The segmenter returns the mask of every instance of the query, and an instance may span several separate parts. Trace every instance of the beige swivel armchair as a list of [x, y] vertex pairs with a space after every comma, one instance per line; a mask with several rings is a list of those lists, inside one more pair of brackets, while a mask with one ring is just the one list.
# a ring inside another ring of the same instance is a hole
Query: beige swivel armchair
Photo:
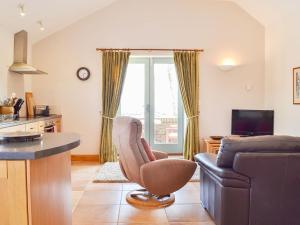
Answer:
[[167, 154], [162, 152], [152, 151], [156, 159], [157, 160], [151, 161], [150, 160], [141, 141], [142, 127], [141, 122], [137, 119], [129, 117], [119, 117], [114, 120], [113, 131], [113, 142], [118, 152], [120, 166], [125, 177], [131, 182], [136, 183], [145, 188], [145, 189], [129, 192], [127, 196], [127, 201], [132, 204], [140, 205], [144, 206], [163, 207], [171, 204], [175, 201], [175, 197], [172, 193], [183, 187], [191, 178], [196, 168], [196, 163], [187, 160], [173, 159], [167, 159]]

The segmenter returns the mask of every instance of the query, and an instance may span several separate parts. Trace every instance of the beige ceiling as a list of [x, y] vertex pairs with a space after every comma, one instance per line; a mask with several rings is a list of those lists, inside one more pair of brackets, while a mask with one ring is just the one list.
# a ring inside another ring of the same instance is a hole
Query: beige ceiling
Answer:
[[227, 0], [237, 4], [255, 18], [261, 23], [266, 26], [270, 25], [275, 24], [279, 21], [285, 21], [295, 19], [300, 17], [299, 11], [300, 5], [300, 0]]
[[[23, 29], [27, 30], [33, 43], [75, 22], [80, 19], [93, 13], [105, 7], [116, 0], [0, 0], [0, 26], [11, 32], [16, 32]], [[27, 14], [25, 17], [21, 17], [18, 12], [18, 6], [21, 2], [25, 4], [25, 10]], [[42, 20], [46, 29], [42, 33], [39, 29], [38, 20]]]
[[[12, 32], [16, 32], [22, 29], [27, 30], [33, 43], [38, 41], [57, 31], [58, 31], [75, 22], [93, 13], [106, 7], [116, 1], [125, 1], [123, 0], [0, 0], [0, 26]], [[233, 2], [237, 4], [265, 26], [276, 23], [279, 19], [291, 17], [297, 18], [300, 14], [296, 11], [300, 8], [300, 0], [223, 0]], [[21, 17], [18, 13], [17, 5], [24, 2], [27, 15], [25, 17]], [[41, 32], [37, 23], [38, 20], [42, 20], [46, 29], [45, 31]], [[140, 0], [143, 1], [150, 1], [148, 0]], [[218, 0], [210, 0], [213, 1], [220, 1]]]

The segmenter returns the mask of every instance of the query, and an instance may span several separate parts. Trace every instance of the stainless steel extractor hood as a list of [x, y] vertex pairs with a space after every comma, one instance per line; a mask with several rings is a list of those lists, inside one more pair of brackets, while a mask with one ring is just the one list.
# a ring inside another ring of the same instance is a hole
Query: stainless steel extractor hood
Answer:
[[12, 65], [10, 66], [9, 71], [21, 74], [46, 74], [48, 73], [39, 70], [32, 66], [27, 64], [27, 55], [28, 39], [28, 35], [26, 31], [22, 30], [14, 35], [14, 61]]

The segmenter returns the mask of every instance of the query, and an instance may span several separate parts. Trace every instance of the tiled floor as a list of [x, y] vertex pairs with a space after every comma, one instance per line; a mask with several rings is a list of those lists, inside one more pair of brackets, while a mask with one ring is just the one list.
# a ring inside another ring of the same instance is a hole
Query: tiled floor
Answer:
[[77, 163], [72, 166], [73, 212], [73, 225], [214, 225], [209, 216], [199, 203], [199, 183], [195, 182], [189, 183], [175, 194], [176, 198], [175, 202], [172, 206], [162, 209], [137, 209], [127, 203], [125, 198], [128, 191], [137, 189], [139, 186], [131, 183], [92, 183], [99, 166], [96, 164], [87, 164]]

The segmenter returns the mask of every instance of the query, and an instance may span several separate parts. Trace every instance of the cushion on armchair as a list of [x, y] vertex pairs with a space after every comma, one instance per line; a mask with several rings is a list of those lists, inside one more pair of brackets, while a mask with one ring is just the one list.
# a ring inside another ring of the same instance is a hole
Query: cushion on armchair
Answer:
[[156, 158], [147, 142], [144, 138], [141, 138], [141, 141], [145, 151], [147, 155], [149, 160], [151, 161], [155, 161], [156, 159]]
[[217, 160], [217, 166], [222, 167], [228, 168], [232, 168], [234, 159], [236, 153], [241, 152], [265, 152], [263, 153], [272, 152], [291, 153], [300, 152], [300, 137], [284, 136], [259, 136], [255, 137], [244, 137], [238, 138], [226, 137], [222, 139], [220, 148], [218, 153]]

